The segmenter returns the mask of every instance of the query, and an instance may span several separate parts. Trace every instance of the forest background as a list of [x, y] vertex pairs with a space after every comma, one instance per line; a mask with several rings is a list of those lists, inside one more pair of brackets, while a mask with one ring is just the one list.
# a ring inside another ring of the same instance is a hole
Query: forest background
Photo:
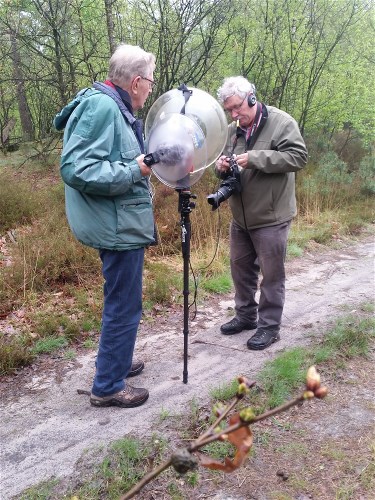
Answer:
[[[16, 327], [3, 329], [0, 338], [2, 346], [1, 373], [5, 373], [33, 358], [35, 354], [64, 346], [79, 339], [89, 348], [99, 328], [101, 301], [101, 280], [97, 254], [74, 241], [65, 220], [63, 187], [57, 171], [62, 138], [52, 127], [53, 116], [81, 89], [106, 78], [109, 56], [119, 42], [136, 44], [156, 54], [155, 88], [140, 116], [145, 118], [151, 105], [159, 96], [183, 83], [206, 91], [214, 96], [224, 77], [241, 74], [256, 84], [258, 100], [285, 110], [297, 120], [309, 149], [309, 163], [297, 178], [298, 216], [291, 233], [288, 255], [299, 255], [312, 243], [322, 244], [359, 231], [362, 226], [373, 221], [373, 196], [375, 192], [374, 138], [374, 3], [362, 0], [100, 0], [0, 0], [0, 237], [0, 317], [18, 321]], [[155, 212], [160, 238], [160, 245], [149, 251], [145, 271], [145, 308], [151, 312], [178, 302], [182, 282], [176, 277], [181, 269], [179, 220], [175, 191], [156, 182]], [[227, 228], [230, 220], [229, 208], [223, 204], [218, 217], [211, 212], [204, 196], [216, 190], [217, 182], [210, 170], [196, 186], [198, 204], [192, 215], [192, 263], [197, 268], [205, 268], [215, 252], [218, 259], [199, 275], [201, 289], [207, 293], [227, 291], [231, 286], [228, 264]]]

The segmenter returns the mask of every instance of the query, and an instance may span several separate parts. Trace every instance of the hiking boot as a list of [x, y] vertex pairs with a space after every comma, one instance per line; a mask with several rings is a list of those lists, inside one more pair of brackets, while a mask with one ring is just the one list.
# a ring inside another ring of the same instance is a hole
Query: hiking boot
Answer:
[[127, 376], [127, 378], [136, 376], [142, 372], [145, 366], [144, 362], [140, 360], [136, 360], [132, 362], [131, 368]]
[[231, 335], [239, 333], [244, 330], [252, 330], [257, 328], [257, 323], [255, 322], [246, 322], [241, 320], [236, 317], [234, 317], [234, 318], [220, 327], [221, 333], [225, 335]]
[[91, 393], [90, 402], [92, 406], [100, 407], [104, 407], [115, 406], [123, 408], [130, 408], [139, 406], [143, 404], [148, 399], [149, 395], [148, 389], [140, 388], [136, 388], [131, 386], [127, 384], [124, 390], [109, 396], [99, 397]]
[[272, 344], [280, 339], [279, 331], [270, 329], [258, 328], [257, 332], [247, 341], [247, 347], [252, 350], [262, 350], [268, 347]]

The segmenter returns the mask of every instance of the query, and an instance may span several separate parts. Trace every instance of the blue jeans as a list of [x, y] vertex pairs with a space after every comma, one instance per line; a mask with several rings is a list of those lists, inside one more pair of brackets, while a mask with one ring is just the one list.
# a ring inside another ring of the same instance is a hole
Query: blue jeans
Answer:
[[137, 332], [142, 312], [142, 279], [144, 256], [144, 248], [124, 251], [99, 250], [99, 254], [102, 261], [102, 270], [105, 281], [104, 288], [104, 304], [102, 318], [102, 327], [96, 364], [96, 370], [92, 390], [93, 394], [100, 397], [111, 395], [121, 391], [125, 388], [125, 379], [131, 367]]

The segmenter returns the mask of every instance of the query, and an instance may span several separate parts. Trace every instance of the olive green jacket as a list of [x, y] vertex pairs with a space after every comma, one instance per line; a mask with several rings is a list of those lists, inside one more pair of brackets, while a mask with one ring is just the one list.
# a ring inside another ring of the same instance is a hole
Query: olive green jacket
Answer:
[[[237, 155], [248, 151], [248, 164], [246, 168], [241, 170], [241, 193], [235, 193], [228, 199], [234, 219], [242, 228], [252, 229], [280, 224], [292, 219], [296, 214], [295, 181], [295, 173], [303, 168], [307, 161], [307, 150], [296, 121], [288, 114], [274, 107], [263, 105], [264, 125], [250, 150], [248, 150], [244, 134], [238, 137], [234, 150]], [[236, 123], [232, 122], [229, 126], [227, 143], [223, 154], [229, 155], [232, 150], [237, 130]]]

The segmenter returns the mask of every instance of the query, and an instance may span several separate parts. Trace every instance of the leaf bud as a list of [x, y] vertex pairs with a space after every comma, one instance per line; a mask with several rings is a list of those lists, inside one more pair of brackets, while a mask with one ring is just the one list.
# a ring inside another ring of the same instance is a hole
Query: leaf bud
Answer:
[[245, 408], [240, 411], [239, 414], [241, 421], [246, 422], [248, 423], [253, 421], [255, 417], [255, 414], [252, 408]]
[[243, 382], [239, 384], [237, 391], [237, 397], [241, 398], [247, 394], [249, 393], [249, 389], [245, 383]]
[[216, 417], [220, 417], [222, 415], [226, 408], [224, 404], [220, 402], [219, 402], [215, 404], [213, 408], [213, 412]]
[[315, 367], [316, 366], [312, 366], [308, 369], [307, 373], [306, 382], [306, 388], [310, 391], [314, 391], [320, 387], [320, 376]]
[[306, 391], [303, 393], [303, 397], [305, 400], [314, 398], [315, 396], [314, 392], [310, 391]]
[[239, 384], [240, 384], [244, 383], [247, 387], [249, 389], [255, 385], [255, 382], [253, 381], [251, 381], [247, 378], [243, 376], [239, 376], [237, 379]]
[[315, 390], [315, 397], [322, 399], [327, 396], [328, 392], [328, 388], [324, 386], [322, 388], [322, 386]]

